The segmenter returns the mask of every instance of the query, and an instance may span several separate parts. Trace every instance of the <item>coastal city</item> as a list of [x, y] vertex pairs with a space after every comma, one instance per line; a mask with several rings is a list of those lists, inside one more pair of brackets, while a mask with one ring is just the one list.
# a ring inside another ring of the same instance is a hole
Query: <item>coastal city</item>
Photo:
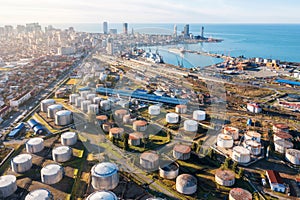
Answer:
[[[184, 23], [172, 24], [172, 29], [141, 29], [132, 24], [125, 22], [118, 26], [102, 20], [97, 32], [80, 31], [73, 27], [58, 28], [54, 25], [45, 26], [38, 23], [0, 26], [0, 199], [11, 200], [17, 199], [34, 200], [134, 200], [187, 200], [212, 199], [247, 200], [300, 199], [300, 62], [271, 57], [249, 57], [245, 55], [238, 56], [191, 47], [205, 45], [217, 45], [227, 42], [223, 37], [210, 36], [205, 25]], [[205, 62], [188, 61], [188, 57], [209, 61]]]

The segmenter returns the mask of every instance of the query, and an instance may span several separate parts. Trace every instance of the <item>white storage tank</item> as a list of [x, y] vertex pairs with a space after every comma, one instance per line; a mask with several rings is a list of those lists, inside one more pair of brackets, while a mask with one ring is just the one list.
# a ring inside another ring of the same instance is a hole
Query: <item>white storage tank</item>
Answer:
[[276, 151], [283, 154], [285, 153], [287, 149], [289, 149], [293, 148], [293, 143], [290, 142], [285, 140], [276, 140], [275, 142], [274, 140], [275, 151]]
[[225, 126], [223, 130], [223, 133], [229, 135], [233, 136], [234, 141], [235, 140], [238, 140], [239, 138], [239, 129], [235, 127]]
[[88, 106], [88, 113], [91, 114], [98, 114], [99, 112], [99, 108], [98, 104], [92, 104]]
[[232, 148], [233, 146], [233, 137], [230, 135], [223, 134], [219, 134], [217, 138], [217, 146], [220, 147], [225, 148], [229, 149], [227, 148]]
[[81, 91], [80, 94], [82, 98], [87, 99], [87, 95], [91, 92], [89, 91]]
[[285, 155], [286, 160], [287, 160], [291, 163], [295, 165], [300, 165], [300, 150], [294, 149], [287, 149]]
[[230, 190], [229, 195], [229, 200], [252, 200], [252, 194], [248, 191], [244, 189], [240, 188], [234, 188]]
[[78, 137], [76, 132], [66, 132], [62, 134], [61, 137], [61, 144], [67, 146], [71, 146], [77, 143], [77, 141]]
[[184, 123], [184, 130], [190, 132], [197, 132], [198, 128], [198, 122], [194, 120], [185, 120]]
[[111, 102], [108, 100], [104, 100], [100, 102], [100, 106], [102, 110], [107, 111], [111, 109]]
[[47, 113], [47, 117], [53, 119], [55, 118], [55, 113], [63, 109], [63, 106], [59, 104], [55, 104], [48, 106]]
[[287, 124], [283, 123], [277, 123], [273, 124], [273, 131], [274, 133], [279, 132], [284, 132], [289, 133], [289, 126]]
[[44, 183], [49, 185], [58, 183], [59, 182], [62, 180], [64, 174], [64, 170], [62, 166], [58, 164], [49, 164], [47, 165], [41, 169], [41, 181]]
[[99, 190], [111, 190], [115, 188], [118, 185], [119, 181], [118, 169], [116, 165], [112, 163], [108, 162], [101, 162], [103, 163], [99, 163], [93, 166], [91, 170], [92, 180], [91, 185], [92, 183], [93, 188]]
[[44, 99], [46, 100], [42, 100], [41, 103], [41, 111], [43, 112], [47, 112], [48, 105], [49, 106], [55, 104], [55, 100], [51, 99]]
[[250, 162], [250, 151], [247, 149], [241, 146], [235, 146], [233, 149], [232, 154], [231, 156], [233, 160], [239, 163], [246, 163]]
[[155, 170], [158, 169], [159, 165], [159, 156], [156, 152], [152, 151], [147, 151], [149, 152], [145, 152], [140, 155], [140, 165], [145, 169], [151, 170]]
[[191, 150], [190, 146], [182, 144], [176, 144], [173, 149], [173, 157], [180, 160], [188, 160], [190, 158]]
[[1, 200], [3, 197], [4, 199], [8, 197], [14, 193], [17, 189], [16, 178], [14, 175], [3, 175], [5, 176], [0, 176], [0, 196]]
[[52, 156], [54, 161], [59, 162], [65, 162], [71, 159], [72, 155], [72, 149], [68, 146], [61, 146], [54, 148], [52, 151]]
[[41, 189], [37, 189], [30, 192], [29, 193], [25, 198], [25, 200], [54, 200], [54, 196], [51, 193], [51, 192], [46, 189], [42, 188]]
[[292, 135], [286, 132], [275, 132], [273, 135], [273, 141], [280, 140], [290, 140], [294, 137]]
[[138, 132], [142, 132], [146, 131], [147, 127], [147, 121], [141, 120], [136, 120], [138, 121], [134, 121], [133, 124], [133, 130], [137, 131]]
[[185, 105], [183, 105], [179, 104], [181, 105], [176, 105], [175, 110], [175, 112], [181, 114], [185, 114], [187, 111], [187, 106]]
[[251, 154], [256, 156], [261, 154], [261, 143], [258, 142], [254, 140], [245, 140], [243, 144], [243, 146], [249, 150]]
[[161, 162], [160, 166], [159, 167], [159, 173], [160, 177], [167, 179], [174, 179], [178, 176], [179, 170], [179, 165], [177, 163], [173, 162], [170, 163], [169, 161], [165, 162]]
[[130, 133], [129, 135], [128, 144], [134, 146], [139, 146], [141, 143], [142, 138], [144, 137], [143, 133], [137, 132], [133, 132], [135, 133]]
[[93, 103], [99, 105], [100, 105], [100, 103], [103, 99], [100, 97], [96, 97], [93, 99]]
[[75, 105], [78, 109], [79, 108], [81, 107], [81, 103], [85, 100], [83, 97], [77, 97], [75, 100]]
[[11, 165], [12, 171], [16, 172], [17, 173], [22, 173], [28, 171], [32, 166], [32, 156], [29, 154], [19, 154], [11, 160]]
[[67, 110], [64, 110], [56, 112], [55, 117], [55, 123], [56, 125], [63, 126], [71, 124], [73, 120], [73, 115], [71, 111]]
[[161, 111], [161, 110], [160, 106], [156, 105], [152, 105], [150, 106], [149, 106], [148, 110], [148, 114], [152, 115], [153, 116], [159, 115]]
[[26, 151], [29, 153], [37, 153], [43, 150], [44, 148], [44, 140], [41, 138], [33, 138], [29, 139], [26, 143]]
[[179, 121], [179, 115], [175, 113], [167, 113], [166, 116], [166, 122], [172, 124], [178, 123]]
[[88, 196], [86, 200], [118, 200], [117, 196], [112, 192], [108, 191], [97, 191], [93, 193]]
[[92, 93], [89, 94], [88, 93], [86, 99], [91, 101], [92, 102], [96, 96], [96, 94]]
[[217, 169], [215, 173], [215, 179], [216, 183], [218, 183], [220, 185], [229, 187], [233, 185], [234, 185], [235, 181], [235, 173], [233, 171], [226, 169]]
[[128, 111], [125, 109], [119, 109], [114, 112], [114, 113], [117, 120], [123, 120], [123, 117], [128, 114]]
[[189, 174], [180, 174], [176, 179], [176, 190], [180, 193], [188, 195], [194, 194], [197, 190], [197, 179], [193, 176]]
[[81, 109], [83, 112], [87, 112], [88, 110], [88, 106], [91, 105], [91, 101], [89, 100], [85, 100], [81, 102]]
[[202, 121], [206, 119], [206, 112], [201, 110], [195, 110], [193, 113], [193, 119], [197, 121]]
[[258, 142], [260, 142], [261, 138], [261, 134], [255, 131], [248, 131], [244, 134], [245, 140], [254, 140]]
[[124, 133], [124, 129], [123, 128], [115, 127], [114, 128], [110, 128], [109, 132], [109, 136], [110, 138], [114, 138], [121, 139]]
[[71, 104], [75, 104], [76, 100], [79, 96], [79, 94], [71, 94], [69, 97], [69, 101]]

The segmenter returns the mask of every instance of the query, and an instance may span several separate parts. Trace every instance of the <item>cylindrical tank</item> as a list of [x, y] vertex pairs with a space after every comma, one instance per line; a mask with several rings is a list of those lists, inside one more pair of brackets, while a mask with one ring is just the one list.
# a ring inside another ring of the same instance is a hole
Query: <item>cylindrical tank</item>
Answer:
[[46, 100], [42, 100], [41, 103], [41, 108], [40, 108], [42, 112], [47, 112], [48, 105], [49, 106], [55, 104], [55, 100], [51, 99], [44, 99]]
[[83, 112], [87, 112], [88, 110], [88, 106], [91, 105], [91, 101], [89, 100], [85, 100], [81, 102], [81, 109]]
[[83, 97], [77, 97], [75, 100], [75, 105], [78, 109], [79, 108], [81, 107], [81, 103], [85, 100]]
[[111, 138], [115, 137], [113, 138], [121, 139], [123, 134], [124, 134], [124, 130], [123, 128], [113, 127], [115, 128], [110, 128], [109, 133], [109, 137]]
[[252, 194], [248, 191], [244, 189], [240, 188], [234, 188], [230, 190], [229, 195], [229, 200], [252, 200]]
[[71, 104], [75, 104], [76, 100], [79, 96], [79, 94], [71, 94], [69, 97], [69, 101]]
[[176, 179], [176, 190], [180, 193], [188, 195], [195, 193], [197, 190], [197, 180], [194, 176], [187, 174], [180, 174]]
[[155, 105], [151, 105], [150, 107], [149, 105], [148, 112], [149, 114], [153, 116], [159, 115], [161, 110], [160, 106]]
[[187, 106], [185, 105], [176, 105], [175, 110], [175, 112], [181, 114], [185, 114], [187, 111]]
[[96, 97], [93, 99], [93, 103], [99, 105], [100, 105], [100, 103], [103, 99], [100, 97]]
[[75, 132], [66, 132], [62, 134], [61, 137], [61, 144], [67, 146], [71, 146], [77, 143], [77, 138], [78, 140], [77, 133]]
[[247, 149], [241, 146], [235, 146], [233, 149], [232, 154], [231, 156], [233, 160], [239, 163], [246, 163], [250, 162], [250, 151]]
[[216, 183], [218, 183], [220, 185], [226, 186], [228, 187], [234, 185], [235, 181], [235, 173], [233, 171], [226, 169], [217, 169], [215, 173], [215, 179]]
[[234, 141], [235, 140], [238, 140], [239, 138], [239, 129], [234, 127], [226, 126], [225, 128], [224, 126], [223, 133], [225, 134], [233, 136]]
[[116, 165], [112, 163], [108, 162], [101, 162], [103, 163], [99, 163], [93, 166], [91, 170], [92, 180], [91, 185], [92, 183], [93, 188], [99, 190], [111, 190], [115, 188], [118, 185], [119, 181], [118, 169]]
[[100, 106], [102, 110], [107, 111], [111, 109], [111, 102], [108, 100], [104, 100], [100, 102]]
[[96, 118], [98, 121], [101, 126], [102, 124], [107, 122], [108, 118], [106, 115], [98, 115], [100, 116], [96, 116]]
[[52, 151], [52, 156], [54, 161], [59, 162], [65, 162], [71, 159], [72, 155], [72, 149], [68, 146], [61, 146], [54, 148]]
[[40, 124], [40, 123], [38, 122], [34, 119], [29, 119], [31, 120], [27, 120], [29, 121], [27, 122], [31, 129], [32, 129], [36, 126]]
[[294, 149], [287, 149], [285, 155], [286, 160], [288, 160], [290, 162], [295, 165], [300, 165], [300, 150]]
[[261, 138], [261, 134], [255, 131], [248, 131], [244, 134], [245, 140], [254, 140], [258, 142], [260, 142]]
[[184, 130], [190, 132], [197, 132], [198, 128], [198, 122], [194, 120], [185, 120], [184, 123]]
[[55, 118], [55, 124], [61, 126], [63, 126], [71, 124], [73, 120], [73, 116], [71, 111], [67, 110], [62, 110], [57, 112], [56, 111]]
[[29, 139], [26, 143], [26, 151], [29, 153], [37, 153], [43, 150], [44, 148], [44, 140], [41, 138], [33, 138]]
[[201, 121], [205, 120], [206, 116], [206, 112], [201, 110], [195, 110], [193, 113], [193, 119], [199, 121]]
[[105, 132], [109, 132], [111, 128], [111, 124], [109, 123], [103, 123], [102, 126], [103, 131]]
[[63, 109], [63, 106], [59, 104], [55, 104], [48, 106], [47, 113], [47, 117], [53, 119], [55, 118], [55, 114], [58, 110], [59, 111]]
[[289, 140], [293, 138], [293, 136], [286, 132], [275, 132], [273, 135], [273, 141], [279, 140], [283, 140], [281, 139], [285, 140]]
[[88, 106], [88, 113], [91, 114], [98, 114], [99, 112], [99, 108], [98, 104], [92, 104]]
[[166, 162], [160, 163], [159, 169], [159, 173], [160, 177], [167, 179], [174, 179], [178, 176], [179, 170], [179, 166], [178, 164], [174, 162], [170, 163], [168, 161]]
[[91, 92], [89, 91], [81, 91], [80, 94], [82, 98], [87, 99], [87, 95]]
[[117, 196], [112, 192], [108, 191], [97, 191], [93, 193], [88, 196], [86, 200], [118, 200]]
[[2, 198], [4, 199], [8, 197], [14, 193], [17, 189], [16, 178], [14, 175], [3, 175], [5, 176], [0, 176], [0, 196], [1, 200]]
[[41, 181], [44, 183], [49, 185], [58, 183], [63, 178], [64, 170], [62, 166], [58, 164], [49, 164], [47, 165], [41, 169]]
[[32, 156], [29, 154], [19, 154], [11, 160], [11, 167], [14, 172], [18, 173], [22, 173], [28, 171], [32, 166]]
[[123, 120], [123, 117], [128, 114], [128, 111], [124, 109], [119, 109], [114, 112], [115, 116], [116, 119], [119, 120]]
[[130, 132], [128, 141], [129, 145], [135, 146], [139, 146], [141, 143], [142, 138], [144, 137], [142, 133], [138, 132], [133, 132], [135, 133], [131, 133]]
[[166, 116], [166, 122], [172, 124], [178, 123], [179, 121], [179, 115], [175, 113], [167, 113]]
[[254, 140], [245, 140], [243, 144], [243, 146], [249, 150], [251, 154], [256, 156], [261, 154], [261, 143], [258, 142]]
[[223, 134], [219, 134], [217, 138], [217, 146], [224, 148], [232, 148], [233, 146], [233, 137], [230, 135]]
[[89, 95], [88, 93], [86, 99], [91, 101], [91, 103], [96, 96], [96, 94], [90, 93]]
[[133, 130], [137, 131], [138, 132], [142, 132], [146, 131], [147, 127], [147, 121], [141, 120], [136, 120], [138, 121], [134, 121], [133, 124]]
[[145, 152], [140, 155], [140, 165], [145, 169], [151, 170], [155, 170], [158, 169], [159, 163], [159, 156], [156, 152], [152, 151], [147, 151], [149, 152]]
[[188, 160], [190, 157], [191, 150], [190, 146], [182, 144], [176, 144], [173, 149], [173, 157], [180, 160]]
[[275, 151], [276, 151], [280, 153], [284, 154], [287, 149], [289, 149], [293, 148], [293, 143], [289, 142], [290, 141], [282, 140], [283, 139], [274, 141]]
[[273, 132], [276, 132], [274, 133], [279, 132], [284, 132], [288, 133], [289, 131], [289, 126], [287, 124], [281, 123], [275, 123], [273, 126]]
[[25, 198], [25, 200], [54, 200], [54, 196], [51, 193], [51, 192], [46, 189], [42, 188], [40, 189], [34, 190], [30, 192], [29, 193]]

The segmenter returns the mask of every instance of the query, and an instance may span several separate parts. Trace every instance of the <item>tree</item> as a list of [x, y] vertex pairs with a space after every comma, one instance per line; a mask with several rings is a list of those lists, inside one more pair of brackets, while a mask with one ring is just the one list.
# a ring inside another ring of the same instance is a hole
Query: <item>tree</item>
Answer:
[[228, 169], [230, 165], [230, 161], [231, 159], [230, 158], [226, 158], [224, 162], [224, 168], [227, 169]]
[[234, 162], [232, 165], [232, 170], [235, 172], [237, 168], [238, 163], [235, 161]]
[[124, 150], [128, 150], [129, 148], [128, 139], [129, 141], [129, 135], [126, 133], [124, 134], [123, 135], [124, 149]]
[[242, 177], [244, 174], [244, 169], [240, 167], [238, 173], [239, 177]]

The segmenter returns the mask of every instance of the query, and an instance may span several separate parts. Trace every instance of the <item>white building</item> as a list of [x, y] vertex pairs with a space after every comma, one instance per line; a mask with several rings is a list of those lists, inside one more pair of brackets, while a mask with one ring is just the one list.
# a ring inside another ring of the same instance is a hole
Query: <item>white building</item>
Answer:
[[279, 173], [275, 171], [271, 170], [267, 170], [266, 173], [267, 176], [269, 181], [270, 186], [273, 191], [280, 192], [284, 193], [286, 189], [286, 186], [285, 186], [283, 181]]

